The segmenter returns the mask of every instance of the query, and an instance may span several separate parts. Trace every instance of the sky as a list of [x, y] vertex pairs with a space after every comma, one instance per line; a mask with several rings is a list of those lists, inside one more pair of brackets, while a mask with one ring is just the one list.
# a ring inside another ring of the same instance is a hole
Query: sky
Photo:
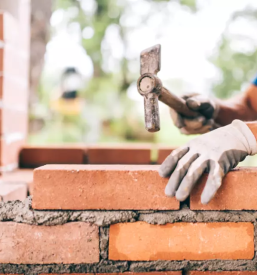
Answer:
[[[210, 93], [211, 83], [219, 78], [219, 71], [207, 60], [217, 48], [222, 35], [231, 16], [235, 11], [243, 9], [250, 6], [257, 8], [257, 0], [198, 0], [199, 11], [195, 14], [182, 9], [172, 1], [168, 4], [168, 13], [171, 19], [162, 23], [163, 18], [157, 13], [147, 20], [147, 25], [138, 25], [140, 17], [149, 12], [149, 3], [145, 0], [129, 0], [130, 4], [128, 9], [121, 21], [125, 25], [133, 29], [127, 36], [128, 48], [125, 54], [132, 59], [137, 57], [143, 49], [158, 43], [162, 45], [162, 67], [159, 76], [165, 85], [169, 85], [170, 81], [178, 79], [183, 80], [183, 85], [182, 89], [186, 91], [196, 91], [200, 93], [206, 94]], [[65, 15], [63, 11], [56, 11], [51, 18], [51, 25], [58, 29], [56, 36], [48, 43], [46, 57], [46, 69], [51, 73], [66, 66], [75, 66], [79, 68], [82, 73], [87, 78], [91, 78], [93, 71], [93, 64], [83, 48], [79, 44], [80, 38], [78, 34], [78, 25], [74, 24], [70, 26], [73, 32], [65, 30]], [[111, 26], [106, 33], [105, 41], [103, 43], [103, 49], [111, 49], [112, 57], [106, 55], [103, 65], [106, 70], [119, 69], [115, 62], [125, 53], [119, 40], [118, 30], [115, 26]], [[95, 7], [94, 0], [81, 0], [84, 4], [85, 13], [93, 12]], [[83, 31], [84, 38], [90, 39], [94, 35], [94, 30], [88, 28]], [[130, 98], [136, 98], [138, 95], [133, 85], [129, 92]], [[131, 70], [139, 71], [139, 66], [131, 66]], [[242, 30], [245, 26], [239, 23], [238, 28]], [[70, 13], [76, 16], [76, 8]], [[73, 54], [66, 54], [72, 52]]]

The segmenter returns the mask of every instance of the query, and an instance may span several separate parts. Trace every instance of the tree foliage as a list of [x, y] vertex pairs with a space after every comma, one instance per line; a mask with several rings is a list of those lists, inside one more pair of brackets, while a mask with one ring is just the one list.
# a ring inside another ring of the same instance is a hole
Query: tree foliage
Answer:
[[[227, 98], [234, 94], [239, 92], [253, 77], [257, 71], [257, 44], [256, 35], [252, 34], [248, 31], [251, 27], [256, 30], [257, 24], [257, 10], [247, 9], [235, 13], [231, 18], [223, 35], [216, 55], [211, 59], [213, 63], [220, 71], [220, 79], [213, 86], [213, 90], [216, 96], [223, 98]], [[240, 33], [237, 29], [238, 23], [245, 24], [244, 32]], [[248, 29], [245, 27], [248, 26]]]

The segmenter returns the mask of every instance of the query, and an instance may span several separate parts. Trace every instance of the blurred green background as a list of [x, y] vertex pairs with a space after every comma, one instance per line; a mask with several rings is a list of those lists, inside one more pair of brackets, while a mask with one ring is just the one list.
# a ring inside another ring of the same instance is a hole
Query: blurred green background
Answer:
[[[137, 93], [136, 82], [139, 76], [139, 55], [142, 50], [157, 43], [162, 44], [162, 68], [159, 76], [167, 88], [179, 95], [189, 92], [196, 92], [225, 99], [243, 91], [257, 72], [257, 2], [250, 0], [223, 1], [219, 0], [173, 0], [169, 1], [153, 0], [51, 0], [51, 12], [45, 26], [47, 30], [46, 45], [39, 84], [31, 91], [30, 110], [30, 128], [29, 143], [34, 144], [62, 143], [133, 142], [145, 142], [158, 143], [176, 146], [183, 144], [191, 137], [181, 135], [172, 124], [167, 107], [161, 104], [161, 130], [157, 133], [148, 133], [144, 127], [144, 119], [143, 98]], [[76, 98], [72, 100], [63, 98], [65, 77], [62, 73], [68, 68], [75, 68], [81, 81]]]

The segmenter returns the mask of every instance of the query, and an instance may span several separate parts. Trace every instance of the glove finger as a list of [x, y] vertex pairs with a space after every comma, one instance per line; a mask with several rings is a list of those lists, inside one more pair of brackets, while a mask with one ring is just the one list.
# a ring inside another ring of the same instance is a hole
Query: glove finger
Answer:
[[205, 116], [206, 118], [210, 118], [213, 116], [214, 110], [214, 106], [210, 99], [206, 97], [201, 95], [196, 95], [198, 96], [191, 97], [186, 100], [186, 102], [187, 106], [191, 109], [199, 112]]
[[211, 167], [210, 173], [209, 174], [208, 179], [205, 186], [201, 196], [201, 200], [202, 204], [208, 204], [210, 200], [214, 197], [217, 191], [220, 187], [222, 183], [222, 180], [224, 176], [225, 175], [223, 170], [220, 166], [218, 162], [212, 161], [210, 165]]
[[188, 153], [180, 159], [168, 182], [165, 189], [165, 194], [170, 197], [171, 197], [175, 196], [176, 190], [177, 190], [179, 185], [185, 176], [191, 164], [197, 159], [199, 155], [197, 154]]
[[181, 147], [173, 151], [172, 152], [164, 161], [160, 167], [159, 170], [159, 175], [162, 177], [168, 177], [173, 171], [176, 166], [178, 161], [188, 152], [189, 148], [187, 147]]
[[188, 171], [180, 185], [176, 193], [176, 196], [177, 200], [182, 201], [184, 201], [190, 194], [196, 183], [203, 173], [207, 167], [207, 160], [200, 157], [194, 161], [188, 170]]
[[176, 127], [180, 129], [181, 128], [184, 126], [183, 120], [182, 118], [174, 109], [170, 108], [170, 114], [173, 122]]
[[202, 127], [206, 124], [206, 118], [203, 116], [199, 116], [197, 117], [192, 119], [188, 119], [186, 118], [183, 120], [185, 128], [190, 129], [198, 129]]

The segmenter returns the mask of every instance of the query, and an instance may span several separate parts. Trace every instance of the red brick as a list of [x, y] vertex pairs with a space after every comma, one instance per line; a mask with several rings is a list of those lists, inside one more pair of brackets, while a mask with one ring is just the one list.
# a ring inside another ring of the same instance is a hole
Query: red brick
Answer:
[[28, 146], [22, 148], [20, 155], [20, 167], [34, 168], [48, 164], [83, 164], [85, 155], [85, 149], [79, 146], [74, 146], [68, 145], [69, 147], [62, 146], [58, 146], [44, 146], [40, 147]]
[[207, 179], [207, 173], [202, 177], [194, 189], [191, 195], [190, 200], [190, 208], [194, 210], [257, 210], [257, 187], [256, 183], [257, 177], [257, 168], [245, 168], [241, 167], [243, 168], [238, 168], [228, 173], [224, 179], [222, 185], [218, 191], [215, 197], [211, 200], [209, 204], [205, 205], [201, 204], [200, 198]]
[[25, 264], [39, 264], [62, 263], [66, 264], [93, 263], [99, 261], [99, 244], [98, 227], [87, 223], [79, 222], [55, 226], [35, 226], [10, 222], [2, 222], [0, 225], [0, 234], [4, 242], [0, 242], [0, 263]]
[[257, 275], [257, 271], [221, 271], [223, 272], [219, 271], [192, 271], [188, 272], [188, 275]]
[[27, 191], [29, 190], [30, 192], [30, 194], [32, 194], [33, 186], [33, 170], [31, 169], [17, 169], [11, 172], [5, 173], [4, 172], [2, 176], [0, 176], [0, 187], [2, 183], [15, 184], [21, 184], [25, 186]]
[[22, 184], [26, 186], [26, 188], [30, 195], [33, 195], [33, 170], [31, 169], [17, 169], [15, 170], [10, 172], [4, 173], [0, 177], [0, 187], [2, 182], [12, 184]]
[[162, 225], [152, 225], [142, 222], [124, 223], [115, 224], [110, 226], [109, 249], [109, 260], [116, 260], [141, 261], [166, 260], [202, 260], [221, 259], [225, 260], [250, 259], [254, 258], [254, 226], [250, 223], [187, 223], [178, 223]]
[[24, 133], [24, 135], [26, 135], [28, 128], [28, 113], [25, 111], [6, 108], [2, 108], [1, 110], [0, 108], [0, 134], [11, 134], [19, 132], [20, 133]]
[[15, 44], [17, 43], [18, 33], [18, 23], [16, 19], [7, 12], [2, 12], [4, 11], [0, 12], [0, 40], [10, 43]]
[[13, 77], [4, 76], [0, 76], [0, 98], [2, 99], [2, 103], [1, 105], [5, 108], [9, 107], [10, 108], [19, 110], [26, 111], [28, 107], [28, 84], [25, 78], [24, 80]]
[[116, 165], [47, 165], [34, 170], [34, 179], [33, 208], [38, 209], [71, 209], [75, 210], [84, 209], [154, 209], [162, 210], [179, 209], [179, 202], [174, 198], [169, 198], [165, 196], [164, 189], [167, 183], [168, 179], [161, 178], [158, 174], [158, 166], [148, 165], [150, 166]]
[[18, 184], [1, 182], [0, 185], [0, 201], [5, 201], [5, 202], [9, 201], [18, 200], [22, 201], [26, 199], [27, 195], [27, 186], [23, 184]]
[[17, 133], [17, 136], [12, 134], [7, 136], [0, 139], [0, 166], [17, 165], [18, 165], [18, 163], [19, 153], [25, 142], [25, 137], [23, 133]]
[[166, 158], [167, 157], [168, 157], [173, 150], [177, 148], [174, 147], [162, 146], [159, 146], [158, 149], [158, 155], [157, 164], [162, 164], [163, 162]]
[[13, 46], [9, 44], [5, 44], [3, 48], [0, 48], [0, 72], [4, 72], [4, 75], [18, 77], [24, 80], [24, 79], [28, 80], [29, 70], [29, 57], [28, 53], [25, 53], [18, 50]]
[[20, 32], [19, 41], [19, 45], [20, 49], [26, 52], [29, 52], [30, 48], [30, 19], [31, 19], [30, 15], [31, 11], [31, 7], [30, 2], [34, 0], [20, 0], [20, 4], [19, 25], [19, 34]]
[[96, 145], [88, 147], [88, 163], [91, 164], [151, 164], [151, 146], [143, 144], [120, 144], [118, 145]]

